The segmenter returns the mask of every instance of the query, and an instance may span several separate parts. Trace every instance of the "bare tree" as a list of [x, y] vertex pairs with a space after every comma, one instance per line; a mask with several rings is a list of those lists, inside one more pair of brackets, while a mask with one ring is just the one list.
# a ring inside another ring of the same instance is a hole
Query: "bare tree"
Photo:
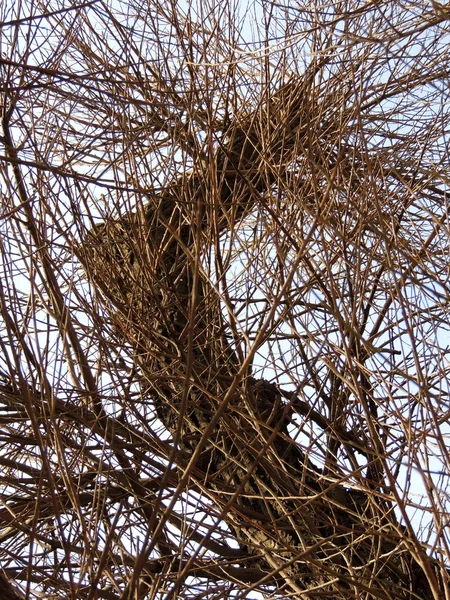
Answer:
[[450, 9], [438, 3], [362, 2], [300, 4], [267, 2], [256, 4], [124, 2], [44, 3], [23, 1], [2, 3], [0, 49], [2, 144], [0, 427], [0, 593], [6, 598], [136, 599], [297, 598], [441, 600], [450, 598], [448, 520], [449, 346], [448, 98]]

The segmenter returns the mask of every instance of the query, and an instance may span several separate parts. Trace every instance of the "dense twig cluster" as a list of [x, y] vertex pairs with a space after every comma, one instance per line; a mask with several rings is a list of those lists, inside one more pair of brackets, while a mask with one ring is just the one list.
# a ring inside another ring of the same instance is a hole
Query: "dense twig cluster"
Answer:
[[187, 6], [94, 2], [71, 6], [4, 5], [0, 66], [2, 105], [2, 242], [0, 402], [0, 557], [4, 595], [72, 599], [313, 597], [441, 600], [448, 597], [447, 482], [448, 358], [448, 74], [446, 9], [384, 2], [297, 7], [268, 3], [240, 16], [232, 4]]

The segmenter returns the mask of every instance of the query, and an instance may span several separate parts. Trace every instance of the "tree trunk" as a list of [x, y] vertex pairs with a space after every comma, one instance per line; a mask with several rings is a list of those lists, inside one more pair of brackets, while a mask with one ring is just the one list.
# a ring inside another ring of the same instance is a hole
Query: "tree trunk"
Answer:
[[[295, 397], [271, 383], [251, 376], [226, 336], [218, 292], [201, 270], [201, 253], [207, 242], [204, 232], [215, 217], [220, 231], [226, 231], [251, 211], [283, 171], [280, 162], [286, 165], [306, 130], [308, 111], [302, 97], [303, 84], [287, 86], [278, 92], [257, 115], [250, 115], [243, 123], [235, 124], [218, 148], [210, 167], [183, 176], [151, 199], [143, 211], [103, 225], [90, 232], [86, 242], [88, 272], [114, 306], [115, 327], [133, 341], [141, 373], [141, 388], [154, 405], [159, 418], [172, 437], [172, 442], [181, 452], [177, 463], [182, 470], [188, 466], [209, 497], [239, 544], [235, 578], [254, 580], [256, 570], [267, 585], [276, 587], [280, 592], [305, 597], [407, 599], [435, 600], [441, 598], [435, 565], [398, 522], [394, 513], [395, 499], [376, 464], [382, 463], [375, 448], [367, 446], [366, 441], [327, 422]], [[337, 465], [317, 467], [289, 434], [289, 424], [299, 413], [315, 422], [332, 441], [335, 436], [374, 463], [364, 489], [343, 485]], [[273, 148], [262, 153], [259, 130], [267, 130], [268, 114], [271, 119]], [[326, 133], [315, 138], [330, 162], [333, 154], [325, 151]], [[273, 164], [261, 163], [260, 156], [272, 156]], [[285, 123], [291, 123], [288, 136]]]

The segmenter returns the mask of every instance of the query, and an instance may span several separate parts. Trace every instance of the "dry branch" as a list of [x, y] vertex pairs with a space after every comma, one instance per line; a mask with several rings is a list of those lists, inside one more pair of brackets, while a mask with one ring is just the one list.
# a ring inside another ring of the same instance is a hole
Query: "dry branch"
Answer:
[[[231, 128], [204, 169], [179, 177], [138, 212], [96, 227], [87, 236], [84, 247], [87, 272], [113, 304], [115, 326], [133, 340], [141, 372], [143, 394], [152, 400], [158, 416], [188, 460], [188, 475], [199, 479], [245, 554], [237, 559], [243, 567], [258, 568], [264, 584], [277, 587], [281, 576], [284, 592], [302, 595], [308, 590], [319, 590], [322, 597], [349, 598], [357, 591], [371, 598], [432, 598], [438, 571], [419, 546], [409, 556], [405, 554], [406, 529], [397, 522], [394, 511], [395, 500], [375, 464], [385, 458], [352, 433], [331, 425], [316, 415], [315, 421], [338, 442], [359, 450], [375, 465], [368, 476], [369, 489], [360, 491], [339, 485], [339, 473], [315, 467], [289, 435], [288, 427], [296, 408], [294, 395], [286, 403], [276, 385], [248, 376], [226, 338], [218, 294], [201, 269], [200, 254], [208, 242], [208, 227], [213, 217], [220, 232], [236, 226], [285, 174], [309, 135], [305, 92], [311, 85], [307, 74], [302, 82], [285, 86], [257, 111]], [[319, 168], [333, 171], [334, 145], [330, 132], [339, 130], [327, 122], [327, 134], [318, 133], [314, 142], [325, 157]], [[187, 576], [197, 562], [192, 558], [182, 566], [176, 558], [172, 568]], [[305, 208], [319, 221], [322, 208], [306, 204]], [[297, 404], [301, 413], [314, 420], [314, 411]], [[326, 216], [329, 228], [337, 227], [334, 217]], [[303, 187], [306, 198], [311, 194], [307, 181]]]
[[255, 16], [230, 3], [93, 2], [56, 7], [8, 0], [0, 5], [1, 187], [0, 270], [0, 561], [13, 586], [0, 577], [0, 596], [36, 598], [135, 600], [282, 598], [441, 600], [449, 597], [448, 498], [449, 336], [448, 113], [448, 24], [442, 10], [419, 2], [285, 3], [255, 3]]

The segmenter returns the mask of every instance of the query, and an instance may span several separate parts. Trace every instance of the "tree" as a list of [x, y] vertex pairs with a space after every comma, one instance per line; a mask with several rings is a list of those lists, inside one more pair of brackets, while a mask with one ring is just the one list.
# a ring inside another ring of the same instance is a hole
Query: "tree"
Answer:
[[448, 500], [448, 281], [449, 277], [448, 168], [448, 7], [415, 3], [264, 4], [121, 2], [92, 1], [76, 4], [5, 3], [2, 7], [1, 86], [2, 99], [1, 342], [0, 375], [1, 463], [0, 551], [4, 597], [109, 599], [302, 597], [440, 600], [449, 597]]

